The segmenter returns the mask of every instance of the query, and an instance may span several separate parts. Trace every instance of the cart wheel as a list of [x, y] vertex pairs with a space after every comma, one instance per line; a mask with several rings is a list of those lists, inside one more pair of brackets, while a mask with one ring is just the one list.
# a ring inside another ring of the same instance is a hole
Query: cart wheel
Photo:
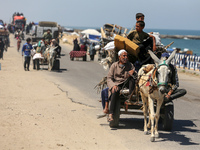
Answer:
[[164, 116], [162, 124], [164, 130], [169, 131], [171, 131], [173, 126], [174, 114], [174, 106], [172, 101], [167, 103], [166, 102], [164, 109]]
[[57, 64], [56, 67], [57, 70], [60, 70], [60, 60], [56, 60], [57, 63], [55, 64]]
[[60, 68], [60, 60], [56, 60], [54, 61], [53, 70], [59, 70]]
[[109, 125], [111, 128], [118, 127], [119, 123], [120, 113], [120, 108], [121, 102], [119, 98], [116, 102], [116, 105], [113, 116], [113, 121], [111, 121]]

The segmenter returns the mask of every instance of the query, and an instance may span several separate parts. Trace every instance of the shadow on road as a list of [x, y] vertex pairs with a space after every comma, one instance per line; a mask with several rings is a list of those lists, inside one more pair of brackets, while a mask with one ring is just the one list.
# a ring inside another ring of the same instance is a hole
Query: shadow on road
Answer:
[[[194, 123], [194, 121], [199, 121], [194, 119], [195, 120], [174, 120], [173, 129], [173, 130], [168, 132], [162, 130], [162, 124], [159, 124], [159, 131], [161, 140], [158, 142], [167, 141], [172, 141], [180, 143], [180, 145], [200, 145], [200, 143], [191, 142], [194, 140], [186, 136], [194, 137], [192, 136], [195, 136], [190, 134], [199, 134], [200, 132], [200, 131]], [[119, 128], [115, 128], [112, 130], [129, 129], [139, 129], [137, 130], [143, 131], [144, 122], [143, 118], [120, 118]], [[149, 132], [150, 134], [150, 129]], [[187, 133], [189, 134], [184, 134]]]
[[120, 118], [119, 125], [118, 129], [137, 129], [143, 131], [144, 121], [144, 119], [142, 118]]
[[50, 72], [54, 72], [61, 73], [67, 71], [67, 69], [60, 69], [58, 70], [53, 70]]
[[[57, 70], [52, 70], [49, 72], [61, 73], [67, 71], [67, 69], [61, 69]], [[47, 71], [48, 71], [48, 68], [42, 68], [42, 70]]]
[[180, 143], [180, 145], [200, 145], [200, 143], [198, 143], [192, 142], [192, 139], [186, 136], [188, 135], [185, 134], [183, 133], [190, 133], [189, 136], [193, 137], [195, 135], [191, 135], [191, 133], [193, 134], [199, 134], [200, 132], [200, 130], [198, 129], [193, 129], [198, 127], [193, 123], [195, 122], [192, 122], [197, 120], [174, 120], [173, 130], [171, 132], [161, 133], [160, 134], [160, 138], [164, 139], [160, 141], [174, 141]]
[[65, 56], [67, 54], [62, 54], [59, 56]]

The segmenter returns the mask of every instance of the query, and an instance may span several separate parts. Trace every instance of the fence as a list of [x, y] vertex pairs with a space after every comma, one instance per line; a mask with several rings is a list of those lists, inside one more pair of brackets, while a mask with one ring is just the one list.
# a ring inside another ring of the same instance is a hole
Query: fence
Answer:
[[174, 60], [173, 58], [172, 64], [176, 65], [179, 68], [187, 69], [189, 70], [193, 70], [200, 71], [200, 56], [193, 55], [183, 54], [176, 54]]

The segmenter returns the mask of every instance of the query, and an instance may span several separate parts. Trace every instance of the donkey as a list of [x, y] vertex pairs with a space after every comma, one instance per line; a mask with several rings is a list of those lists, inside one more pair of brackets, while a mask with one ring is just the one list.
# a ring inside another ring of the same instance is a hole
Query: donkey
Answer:
[[[169, 58], [166, 60], [161, 60], [151, 51], [149, 51], [150, 56], [151, 56], [155, 63], [154, 67], [151, 67], [154, 69], [151, 69], [148, 73], [144, 71], [145, 66], [140, 69], [138, 73], [138, 80], [139, 92], [140, 92], [143, 104], [144, 122], [144, 134], [148, 134], [148, 133], [147, 125], [149, 129], [151, 124], [151, 142], [155, 141], [155, 138], [159, 137], [158, 128], [158, 122], [160, 115], [160, 109], [164, 99], [164, 95], [166, 92], [166, 87], [168, 83], [168, 79], [170, 74], [170, 70], [169, 65], [172, 59], [174, 58], [176, 51], [173, 51]], [[157, 101], [156, 108], [156, 113], [154, 110], [154, 103], [155, 99]], [[147, 115], [149, 109], [149, 120], [148, 126], [147, 124]], [[154, 124], [154, 120], [155, 122], [155, 127]]]
[[51, 46], [47, 48], [46, 49], [44, 53], [44, 57], [48, 64], [48, 70], [51, 71], [53, 67], [53, 63], [54, 63], [57, 52], [54, 50], [58, 47], [57, 46], [55, 47]]

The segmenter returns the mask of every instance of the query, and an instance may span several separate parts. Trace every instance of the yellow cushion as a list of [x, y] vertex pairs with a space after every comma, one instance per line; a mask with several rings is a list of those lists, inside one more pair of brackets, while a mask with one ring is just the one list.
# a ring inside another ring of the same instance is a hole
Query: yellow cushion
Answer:
[[117, 51], [122, 50], [120, 49], [125, 49], [128, 53], [137, 57], [139, 52], [139, 46], [127, 38], [123, 37], [119, 35], [116, 35], [114, 39], [115, 49], [116, 47]]

